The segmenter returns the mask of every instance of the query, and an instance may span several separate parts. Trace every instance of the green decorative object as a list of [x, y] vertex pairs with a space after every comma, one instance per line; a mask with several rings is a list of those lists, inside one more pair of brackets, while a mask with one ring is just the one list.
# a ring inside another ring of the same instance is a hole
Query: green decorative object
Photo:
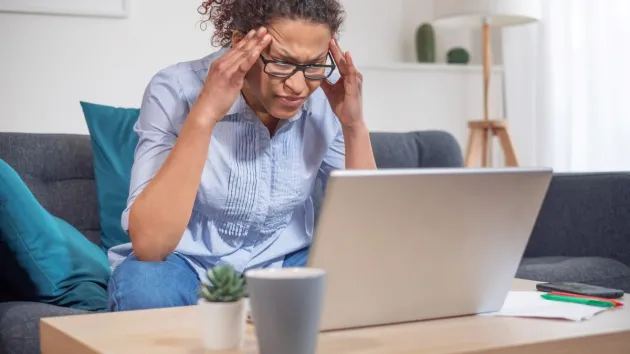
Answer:
[[435, 35], [432, 25], [425, 23], [418, 27], [416, 31], [415, 38], [416, 53], [418, 62], [429, 63], [433, 63], [436, 61], [436, 57], [435, 52], [436, 52]]
[[202, 298], [209, 302], [236, 302], [247, 296], [244, 278], [239, 275], [229, 266], [217, 266], [207, 271], [208, 284], [203, 284], [200, 291], [200, 294]]
[[203, 345], [206, 350], [235, 350], [243, 343], [244, 329], [247, 316], [246, 309], [246, 288], [245, 279], [230, 266], [214, 266], [206, 272], [207, 283], [202, 282], [199, 292], [198, 307], [201, 313], [202, 322]]
[[468, 64], [470, 59], [470, 55], [466, 49], [460, 47], [456, 47], [448, 51], [447, 56], [447, 62], [450, 64]]

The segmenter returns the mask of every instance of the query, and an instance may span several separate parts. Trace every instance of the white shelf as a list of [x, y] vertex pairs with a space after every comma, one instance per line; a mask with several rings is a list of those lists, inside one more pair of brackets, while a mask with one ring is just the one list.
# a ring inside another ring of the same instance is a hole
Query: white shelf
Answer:
[[[394, 71], [419, 71], [442, 72], [457, 72], [466, 73], [471, 72], [475, 73], [484, 71], [481, 65], [468, 64], [466, 65], [455, 64], [439, 63], [429, 64], [431, 63], [395, 62], [391, 63], [367, 64], [357, 66], [359, 70]], [[503, 73], [503, 66], [494, 66], [491, 71], [493, 73]]]

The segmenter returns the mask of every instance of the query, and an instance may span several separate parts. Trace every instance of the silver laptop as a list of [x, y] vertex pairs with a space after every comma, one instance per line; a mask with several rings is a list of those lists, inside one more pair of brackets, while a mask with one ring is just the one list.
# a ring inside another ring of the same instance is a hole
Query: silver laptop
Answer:
[[420, 169], [357, 171], [336, 171], [331, 175], [309, 257], [308, 266], [327, 270], [327, 281], [320, 330], [342, 329], [475, 314], [500, 310], [509, 290], [548, 188], [552, 174], [551, 169], [508, 168], [504, 169]]

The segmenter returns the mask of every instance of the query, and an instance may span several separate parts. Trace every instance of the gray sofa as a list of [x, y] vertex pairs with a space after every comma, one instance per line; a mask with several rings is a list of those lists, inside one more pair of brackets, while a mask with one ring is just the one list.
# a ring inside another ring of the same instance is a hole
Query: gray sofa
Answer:
[[[619, 174], [604, 174], [556, 175], [553, 179], [517, 276], [521, 278], [543, 281], [571, 280], [619, 288], [630, 293], [630, 175]], [[72, 224], [94, 243], [99, 244], [99, 229], [91, 145], [87, 135], [0, 133], [0, 157], [17, 170], [41, 204], [51, 212]], [[32, 293], [23, 290], [25, 284], [8, 284], [8, 279], [16, 280], [21, 276], [2, 274], [10, 258], [0, 243], [0, 353], [39, 353], [39, 319], [43, 317], [83, 314], [82, 311], [37, 303]], [[459, 167], [463, 164], [461, 149], [451, 135], [442, 131], [401, 133], [373, 133], [372, 137], [377, 163], [380, 168]]]

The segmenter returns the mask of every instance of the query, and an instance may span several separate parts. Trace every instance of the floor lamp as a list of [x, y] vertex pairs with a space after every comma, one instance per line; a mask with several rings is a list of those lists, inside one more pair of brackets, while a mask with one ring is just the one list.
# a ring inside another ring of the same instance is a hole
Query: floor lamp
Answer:
[[482, 36], [483, 56], [483, 120], [473, 120], [468, 122], [469, 135], [465, 161], [467, 168], [479, 163], [483, 168], [491, 165], [488, 157], [490, 143], [494, 137], [498, 137], [505, 159], [505, 165], [511, 167], [519, 165], [506, 120], [496, 120], [490, 119], [490, 70], [492, 65], [490, 37], [490, 28], [529, 24], [539, 20], [541, 9], [539, 0], [434, 0], [435, 18], [434, 24], [438, 27], [446, 26], [460, 28], [464, 27], [481, 29]]

